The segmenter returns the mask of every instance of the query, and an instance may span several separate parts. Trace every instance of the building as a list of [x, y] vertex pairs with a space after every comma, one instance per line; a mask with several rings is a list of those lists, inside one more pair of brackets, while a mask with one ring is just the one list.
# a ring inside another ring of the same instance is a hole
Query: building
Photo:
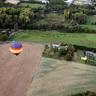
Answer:
[[70, 5], [75, 1], [73, 0], [72, 0], [63, 1], [67, 4]]
[[87, 60], [86, 63], [96, 65], [96, 53], [94, 53], [90, 51], [86, 51]]
[[6, 32], [6, 30], [1, 31], [2, 34], [5, 34]]
[[50, 2], [46, 0], [42, 0], [42, 3], [48, 3]]
[[54, 48], [58, 48], [62, 45], [58, 43], [51, 43], [53, 44], [49, 44], [48, 47], [54, 46], [52, 47]]
[[49, 1], [45, 0], [35, 0], [43, 3], [49, 3]]

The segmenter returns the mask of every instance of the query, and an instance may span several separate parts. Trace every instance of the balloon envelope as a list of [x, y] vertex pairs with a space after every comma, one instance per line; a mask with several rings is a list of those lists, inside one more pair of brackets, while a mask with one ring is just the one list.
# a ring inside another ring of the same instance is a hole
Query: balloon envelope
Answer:
[[12, 43], [10, 47], [10, 51], [17, 56], [19, 54], [22, 52], [23, 48], [22, 44], [18, 42], [13, 42], [15, 43]]

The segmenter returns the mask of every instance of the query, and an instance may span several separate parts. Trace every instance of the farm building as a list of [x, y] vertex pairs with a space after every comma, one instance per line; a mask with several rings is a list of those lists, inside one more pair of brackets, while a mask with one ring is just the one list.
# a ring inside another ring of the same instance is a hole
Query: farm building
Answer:
[[68, 0], [63, 2], [68, 3], [66, 4], [70, 5], [75, 1], [73, 0]]
[[96, 53], [94, 53], [90, 51], [86, 51], [87, 61], [86, 63], [91, 64], [96, 64]]
[[2, 30], [1, 33], [4, 34], [8, 31], [10, 30], [8, 29], [4, 30]]
[[43, 3], [49, 3], [49, 1], [45, 0], [37, 0], [35, 1], [39, 1]]
[[64, 48], [65, 48], [66, 51], [68, 48], [68, 46], [61, 46], [61, 44], [57, 43], [51, 43], [53, 44], [48, 44], [49, 49], [52, 45], [54, 49], [55, 48], [59, 48], [57, 49]]
[[62, 45], [58, 43], [51, 43], [53, 44], [48, 44], [48, 48], [49, 47], [53, 46], [53, 48], [58, 48]]
[[2, 34], [5, 34], [6, 32], [6, 30], [1, 31]]

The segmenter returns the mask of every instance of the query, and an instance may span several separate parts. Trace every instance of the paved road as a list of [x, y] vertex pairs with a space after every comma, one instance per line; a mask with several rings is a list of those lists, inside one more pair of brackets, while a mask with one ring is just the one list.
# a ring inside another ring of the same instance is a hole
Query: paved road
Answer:
[[[49, 43], [38, 42], [27, 42], [19, 41], [22, 43], [28, 43], [39, 44], [51, 44]], [[3, 41], [5, 42], [0, 41], [0, 44], [7, 43], [12, 43], [14, 41]]]

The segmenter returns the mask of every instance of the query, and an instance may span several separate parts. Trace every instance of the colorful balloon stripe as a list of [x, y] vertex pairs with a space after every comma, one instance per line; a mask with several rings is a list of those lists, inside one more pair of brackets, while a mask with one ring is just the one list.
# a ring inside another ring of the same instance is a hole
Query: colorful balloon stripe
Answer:
[[14, 50], [10, 48], [10, 51], [13, 53], [20, 53], [23, 49], [23, 48], [19, 50]]
[[23, 48], [23, 46], [22, 46], [19, 48], [12, 48], [10, 45], [10, 49], [15, 50], [19, 50]]

